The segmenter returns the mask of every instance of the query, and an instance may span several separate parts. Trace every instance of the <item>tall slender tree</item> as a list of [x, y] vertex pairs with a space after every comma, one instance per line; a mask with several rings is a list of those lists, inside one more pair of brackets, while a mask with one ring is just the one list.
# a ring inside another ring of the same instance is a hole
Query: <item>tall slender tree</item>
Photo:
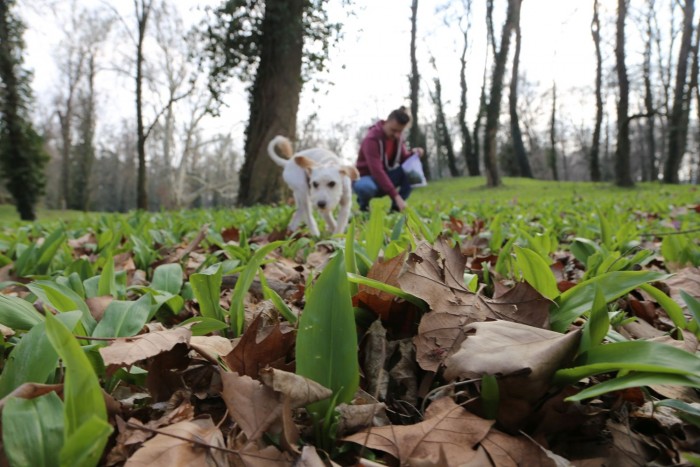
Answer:
[[135, 99], [137, 123], [137, 151], [138, 157], [137, 180], [137, 208], [144, 210], [148, 210], [148, 205], [146, 154], [146, 143], [147, 135], [144, 121], [143, 110], [144, 60], [144, 44], [149, 17], [151, 13], [153, 5], [153, 0], [133, 0], [137, 25], [135, 76]]
[[512, 72], [509, 97], [509, 106], [511, 133], [514, 155], [518, 168], [520, 177], [533, 178], [528, 157], [523, 141], [522, 134], [519, 123], [518, 108], [518, 92], [519, 70], [519, 64], [521, 45], [520, 10], [520, 4], [513, 14], [513, 26], [515, 33], [515, 49], [513, 59]]
[[468, 47], [468, 35], [471, 25], [471, 0], [463, 0], [465, 24], [460, 26], [463, 37], [463, 45], [460, 57], [460, 102], [458, 120], [462, 142], [461, 154], [466, 163], [469, 176], [476, 176], [480, 174], [478, 154], [475, 154], [471, 135], [466, 121], [467, 105], [467, 62], [466, 58]]
[[[247, 205], [280, 201], [282, 194], [281, 172], [268, 156], [266, 148], [269, 141], [278, 133], [294, 138], [296, 131], [296, 120], [300, 94], [304, 81], [308, 80], [312, 72], [324, 69], [330, 47], [337, 38], [341, 26], [328, 20], [328, 2], [320, 0], [228, 0], [212, 11], [205, 33], [206, 50], [204, 54], [210, 65], [209, 89], [218, 100], [226, 91], [226, 83], [233, 75], [253, 82], [250, 92], [250, 116], [246, 130], [245, 161], [240, 175], [239, 204]], [[305, 39], [314, 46], [305, 47]]]
[[652, 80], [652, 68], [651, 64], [654, 35], [653, 19], [655, 15], [655, 0], [648, 0], [647, 8], [646, 23], [646, 38], [643, 59], [644, 105], [647, 116], [645, 131], [645, 137], [647, 149], [647, 159], [644, 164], [642, 174], [647, 173], [646, 179], [652, 181], [657, 180], [658, 172], [656, 161], [656, 139], [655, 135], [656, 129], [655, 121], [656, 113], [654, 101], [654, 94]]
[[503, 80], [510, 42], [510, 36], [514, 26], [515, 15], [519, 13], [521, 0], [509, 0], [505, 23], [502, 30], [500, 47], [495, 54], [495, 61], [492, 74], [490, 94], [486, 115], [486, 121], [484, 147], [484, 164], [487, 180], [487, 186], [494, 187], [501, 185], [501, 181], [497, 165], [497, 146], [496, 139], [499, 123], [500, 108], [503, 88]]
[[550, 146], [548, 149], [548, 158], [547, 162], [552, 174], [553, 180], [559, 180], [559, 176], [557, 160], [558, 159], [556, 130], [557, 126], [557, 101], [556, 82], [552, 82], [552, 105], [550, 117], [550, 125], [549, 138]]
[[446, 158], [449, 171], [452, 177], [458, 177], [460, 173], [457, 167], [456, 160], [451, 137], [447, 123], [447, 119], [445, 115], [442, 99], [442, 90], [440, 80], [436, 77], [434, 80], [435, 91], [430, 93], [436, 113], [436, 140], [439, 140], [439, 147], [444, 148], [444, 154]]
[[628, 0], [618, 0], [618, 6], [616, 30], [616, 44], [615, 48], [617, 76], [618, 80], [619, 94], [617, 106], [617, 145], [615, 153], [615, 184], [619, 186], [626, 187], [633, 186], [634, 184], [631, 174], [630, 163], [630, 133], [629, 131], [630, 119], [628, 115], [629, 105], [629, 82], [625, 60], [625, 23], [627, 15]]
[[679, 47], [673, 98], [673, 102], [669, 120], [668, 153], [664, 169], [663, 179], [665, 183], [679, 183], [679, 172], [686, 147], [687, 130], [686, 115], [690, 104], [687, 80], [688, 76], [688, 65], [692, 43], [694, 8], [694, 0], [686, 0], [683, 9], [683, 25], [680, 48]]
[[596, 110], [592, 144], [590, 152], [589, 169], [591, 181], [597, 182], [601, 180], [600, 161], [600, 149], [601, 131], [603, 116], [602, 81], [602, 68], [601, 39], [600, 28], [599, 7], [598, 0], [594, 0], [593, 8], [594, 10], [591, 26], [591, 32], [595, 48], [596, 62], [595, 85]]
[[29, 83], [30, 75], [22, 66], [23, 40], [24, 24], [13, 14], [14, 0], [0, 0], [0, 79], [2, 83], [0, 90], [0, 169], [8, 190], [12, 196], [21, 219], [33, 221], [36, 217], [35, 206], [45, 187], [45, 178], [44, 167], [49, 159], [43, 147], [43, 141], [34, 129], [29, 119], [28, 112], [32, 99]]
[[[409, 76], [410, 96], [410, 105], [412, 117], [412, 121], [409, 130], [408, 140], [411, 147], [419, 147], [426, 148], [426, 138], [424, 133], [419, 126], [418, 117], [420, 93], [420, 76], [418, 68], [417, 53], [417, 22], [418, 0], [412, 0], [411, 9], [411, 33], [410, 50], [411, 72]], [[422, 167], [427, 180], [431, 177], [430, 171], [429, 158], [427, 154], [421, 158]]]

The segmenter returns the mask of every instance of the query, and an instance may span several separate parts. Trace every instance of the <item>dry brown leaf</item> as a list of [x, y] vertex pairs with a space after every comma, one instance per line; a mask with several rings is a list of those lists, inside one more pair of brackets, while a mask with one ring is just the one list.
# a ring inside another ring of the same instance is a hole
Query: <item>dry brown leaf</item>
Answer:
[[15, 335], [15, 331], [11, 328], [0, 324], [0, 332], [2, 336], [6, 338]]
[[464, 284], [463, 278], [466, 259], [458, 248], [449, 248], [445, 239], [441, 237], [433, 247], [426, 242], [419, 243], [415, 252], [410, 253], [398, 278], [399, 285], [402, 289], [424, 300], [434, 312], [447, 312], [467, 315], [475, 321], [482, 321], [488, 317], [497, 318], [493, 316], [488, 308], [480, 304], [476, 294], [469, 291]]
[[464, 329], [468, 336], [462, 343], [459, 350], [446, 360], [444, 376], [446, 380], [467, 379], [487, 374], [496, 375], [507, 375], [521, 372], [529, 368], [529, 391], [539, 388], [532, 396], [535, 400], [550, 387], [551, 376], [569, 360], [577, 348], [581, 332], [564, 334], [506, 321], [492, 321], [468, 324]]
[[314, 381], [299, 375], [285, 371], [267, 367], [259, 371], [259, 377], [263, 384], [287, 397], [292, 408], [298, 408], [328, 398], [332, 396], [332, 390], [329, 389]]
[[383, 326], [380, 319], [376, 319], [369, 327], [363, 339], [363, 349], [364, 355], [363, 368], [364, 378], [366, 381], [367, 392], [377, 399], [384, 400], [387, 394], [389, 382], [389, 375], [384, 367], [388, 352], [388, 342], [386, 336], [387, 332]]
[[202, 443], [211, 446], [225, 448], [224, 437], [219, 429], [208, 416], [204, 418], [181, 422], [165, 427], [160, 430], [163, 434], [159, 434], [144, 443], [142, 447], [131, 457], [127, 460], [125, 467], [131, 467], [146, 466], [150, 467], [207, 466], [225, 466], [229, 465], [227, 454], [221, 450], [203, 447]]
[[416, 359], [421, 368], [427, 371], [437, 372], [440, 366], [448, 356], [455, 352], [464, 338], [463, 326], [474, 321], [469, 316], [450, 312], [439, 313], [431, 312], [424, 315], [419, 325], [418, 333], [414, 338], [414, 344], [416, 348]]
[[426, 411], [425, 420], [415, 425], [398, 426], [394, 425], [368, 429], [345, 438], [345, 440], [389, 453], [404, 464], [409, 460], [432, 462], [435, 466], [442, 454], [451, 465], [458, 465], [469, 461], [476, 453], [474, 448], [488, 433], [494, 422], [483, 419], [466, 411], [450, 398], [442, 398], [433, 402]]
[[500, 282], [496, 282], [493, 298], [487, 303], [491, 304], [491, 308], [501, 319], [520, 323], [544, 329], [550, 329], [549, 318], [549, 309], [552, 302], [542, 295], [527, 282], [519, 282], [510, 288], [504, 287]]
[[257, 378], [259, 370], [286, 356], [294, 346], [295, 340], [295, 332], [290, 326], [283, 329], [280, 324], [266, 327], [259, 331], [262, 321], [262, 316], [258, 315], [248, 327], [231, 352], [222, 357], [230, 370], [241, 375], [246, 375]]
[[192, 336], [189, 342], [189, 346], [203, 357], [212, 363], [217, 364], [218, 358], [229, 354], [233, 348], [231, 340], [221, 336]]
[[524, 437], [517, 437], [508, 435], [497, 430], [492, 430], [480, 444], [487, 452], [492, 464], [497, 467], [514, 467], [525, 466], [552, 467], [556, 465], [554, 460], [548, 456], [544, 450], [530, 440]]
[[260, 438], [281, 416], [283, 406], [274, 390], [253, 379], [248, 376], [222, 371], [221, 376], [223, 385], [222, 396], [231, 417], [243, 430], [249, 440], [254, 441]]
[[231, 465], [238, 467], [291, 467], [294, 463], [289, 454], [281, 452], [273, 446], [267, 446], [261, 450], [253, 444], [249, 444], [239, 451], [237, 455], [232, 456], [231, 461]]
[[10, 397], [17, 397], [25, 399], [33, 399], [54, 391], [61, 395], [63, 388], [63, 384], [51, 384], [29, 383], [23, 383], [0, 400], [0, 411], [3, 409], [6, 402]]
[[[406, 308], [406, 302], [398, 302], [396, 296], [387, 292], [382, 291], [375, 288], [360, 284], [358, 288], [358, 293], [353, 297], [353, 301], [366, 308], [375, 312], [385, 321], [391, 318], [392, 313], [400, 313], [402, 309]], [[367, 277], [395, 287], [399, 287], [398, 277], [402, 269], [406, 253], [403, 253], [391, 259], [384, 261], [376, 261], [371, 267], [367, 274]]]
[[366, 428], [388, 425], [389, 421], [385, 412], [387, 406], [383, 403], [372, 403], [368, 404], [339, 404], [335, 409], [340, 415], [338, 423], [338, 435], [341, 436]]
[[299, 455], [298, 445], [301, 434], [298, 426], [295, 424], [292, 407], [287, 398], [284, 398], [282, 413], [282, 432], [280, 436], [280, 446], [287, 452]]
[[168, 330], [148, 333], [129, 338], [121, 338], [117, 339], [109, 346], [100, 348], [100, 353], [104, 361], [105, 365], [121, 367], [129, 366], [139, 361], [152, 357], [170, 350], [178, 344], [182, 343], [187, 344], [191, 337], [191, 330], [186, 327], [178, 327]]
[[[300, 456], [295, 463], [295, 467], [325, 467], [329, 466], [333, 467], [337, 467], [340, 465], [330, 460], [325, 461], [320, 457], [317, 450], [314, 446], [307, 445], [303, 447]], [[362, 463], [357, 465], [363, 465]]]
[[[580, 337], [580, 331], [564, 334], [506, 321], [492, 321], [467, 325], [465, 331], [468, 336], [461, 345], [458, 351], [446, 359], [444, 376], [447, 381], [480, 377], [486, 374], [504, 376], [498, 380], [500, 401], [497, 419], [503, 425], [512, 430], [519, 429], [524, 421], [534, 412], [536, 405], [551, 387], [551, 380], [554, 372], [568, 363], [577, 350]], [[467, 334], [473, 330], [476, 334]]]
[[100, 321], [102, 318], [107, 307], [115, 299], [111, 296], [101, 296], [97, 297], [90, 297], [85, 300], [91, 314], [96, 321]]

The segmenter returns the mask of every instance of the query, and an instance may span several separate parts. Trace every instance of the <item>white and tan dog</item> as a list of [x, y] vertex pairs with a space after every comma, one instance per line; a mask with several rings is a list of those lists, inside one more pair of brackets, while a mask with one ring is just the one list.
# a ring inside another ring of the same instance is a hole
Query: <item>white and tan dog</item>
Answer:
[[[268, 145], [268, 154], [277, 165], [283, 167], [283, 178], [292, 190], [297, 208], [288, 227], [291, 230], [297, 230], [302, 222], [306, 224], [312, 235], [319, 236], [320, 232], [312, 213], [312, 207], [317, 208], [325, 219], [327, 227], [335, 233], [343, 233], [347, 227], [352, 201], [351, 181], [359, 178], [359, 173], [353, 165], [343, 165], [336, 154], [323, 148], [313, 148], [294, 153], [290, 140], [283, 136], [275, 136]], [[333, 211], [339, 207], [337, 224], [333, 216]], [[278, 150], [285, 158], [278, 156]]]

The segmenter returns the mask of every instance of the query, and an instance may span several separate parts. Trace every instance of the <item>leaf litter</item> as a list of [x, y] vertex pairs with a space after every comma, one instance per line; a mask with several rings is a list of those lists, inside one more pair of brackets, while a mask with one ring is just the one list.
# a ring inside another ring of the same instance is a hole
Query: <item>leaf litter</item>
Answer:
[[[595, 375], [577, 384], [558, 388], [551, 381], [556, 371], [574, 364], [584, 322], [576, 321], [565, 335], [549, 330], [549, 313], [553, 303], [528, 284], [494, 277], [491, 291], [482, 285], [484, 269], [492, 270], [496, 260], [476, 235], [459, 245], [441, 235], [433, 245], [420, 241], [412, 251], [373, 264], [367, 276], [412, 294], [427, 303], [427, 313], [391, 294], [361, 284], [353, 302], [375, 316], [366, 326], [358, 323], [362, 388], [352, 403], [339, 405], [338, 440], [346, 444], [331, 462], [328, 453], [313, 445], [309, 418], [302, 407], [332, 395], [328, 388], [294, 374], [295, 328], [263, 303], [261, 294], [251, 290], [247, 298], [245, 333], [232, 340], [217, 333], [194, 337], [189, 327], [148, 326], [137, 336], [113, 339], [98, 350], [109, 375], [120, 371], [129, 374], [109, 396], [110, 419], [116, 430], [101, 460], [102, 465], [260, 465], [264, 466], [381, 464], [396, 465], [620, 465], [686, 463], [684, 454], [700, 452], [700, 431], [696, 420], [652, 403], [654, 399], [675, 398], [700, 408], [700, 399], [695, 389], [661, 385], [613, 392], [578, 404], [564, 400], [584, 387], [610, 378], [609, 374]], [[634, 318], [616, 328], [629, 339], [661, 339], [696, 355], [699, 343], [692, 333], [669, 336], [669, 320], [663, 309], [640, 290], [618, 300]], [[311, 257], [312, 264], [294, 264], [278, 255], [271, 255], [265, 270], [266, 277], [300, 293], [284, 296], [288, 304], [303, 310], [305, 281], [327, 263], [331, 251], [321, 247]], [[697, 268], [685, 268], [662, 284], [681, 307], [680, 289], [699, 299]], [[184, 260], [186, 279], [207, 258], [199, 241], [163, 255], [170, 261]], [[561, 291], [576, 284], [582, 277], [561, 265], [576, 261], [560, 251], [552, 268]], [[61, 392], [62, 385], [27, 384], [9, 396], [32, 398], [51, 391]], [[485, 376], [496, 377], [497, 413], [488, 412]], [[142, 281], [130, 255], [120, 256], [117, 268], [128, 272], [134, 284]], [[465, 272], [479, 273], [482, 287], [474, 293], [464, 282]], [[102, 298], [89, 303], [93, 316], [99, 320], [110, 299]], [[197, 314], [197, 308], [187, 303], [172, 325]], [[78, 251], [94, 239], [85, 236], [70, 245]], [[452, 219], [450, 227], [466, 232], [471, 228]], [[221, 302], [226, 305], [230, 295], [224, 285]], [[226, 237], [238, 238], [237, 228], [223, 233]]]

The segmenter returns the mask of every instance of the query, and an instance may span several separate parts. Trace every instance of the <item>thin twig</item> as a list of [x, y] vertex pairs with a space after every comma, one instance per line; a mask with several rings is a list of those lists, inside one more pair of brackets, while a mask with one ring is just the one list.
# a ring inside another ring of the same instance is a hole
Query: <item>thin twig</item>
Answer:
[[117, 340], [119, 338], [113, 337], [95, 337], [85, 336], [75, 335], [72, 337], [74, 337], [79, 340], [105, 341], [110, 342]]
[[233, 454], [240, 456], [239, 452], [234, 450], [209, 444], [202, 441], [181, 436], [159, 430], [142, 425], [136, 424], [130, 422], [126, 422], [126, 425], [132, 428], [137, 429], [175, 438], [184, 441], [200, 446], [218, 450]]

